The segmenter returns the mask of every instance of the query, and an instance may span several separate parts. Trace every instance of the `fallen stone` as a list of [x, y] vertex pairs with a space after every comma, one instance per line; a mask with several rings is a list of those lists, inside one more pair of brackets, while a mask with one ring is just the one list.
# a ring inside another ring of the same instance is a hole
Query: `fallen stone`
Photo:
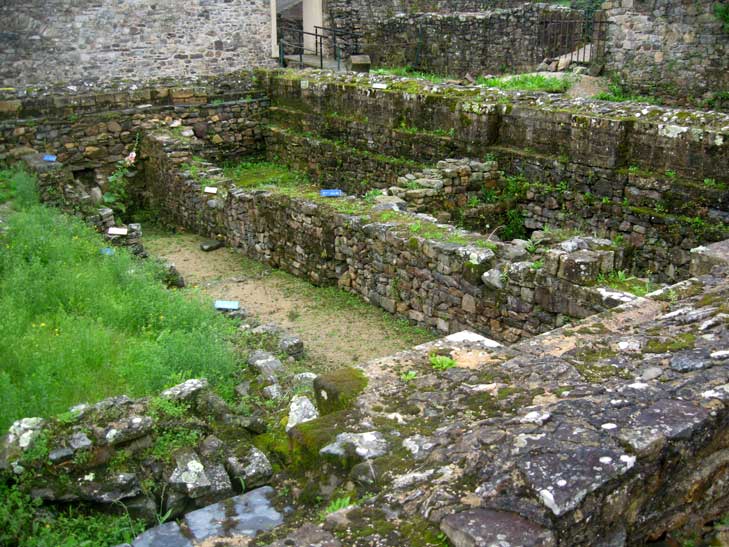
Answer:
[[179, 525], [175, 522], [169, 522], [146, 531], [136, 538], [132, 543], [132, 547], [193, 547], [193, 543], [183, 534]]
[[284, 353], [296, 359], [302, 358], [304, 354], [304, 343], [299, 337], [293, 336], [284, 336], [279, 343], [279, 349]]
[[273, 474], [272, 466], [265, 454], [253, 446], [246, 457], [242, 459], [235, 457], [231, 457], [226, 460], [226, 467], [229, 473], [232, 477], [242, 479], [246, 489], [252, 488], [265, 485], [269, 481]]
[[268, 386], [262, 389], [262, 394], [265, 399], [272, 400], [278, 399], [282, 397], [283, 393], [280, 384], [273, 384]]
[[170, 477], [168, 482], [172, 487], [181, 492], [186, 494], [192, 498], [200, 497], [210, 492], [212, 486], [208, 477], [205, 472], [205, 467], [196, 454], [190, 451], [179, 453], [175, 456], [177, 466]]
[[178, 401], [187, 401], [197, 396], [200, 392], [208, 387], [208, 383], [206, 379], [190, 379], [181, 384], [168, 389], [161, 393], [161, 397], [167, 399]]
[[308, 372], [299, 373], [294, 375], [293, 380], [295, 385], [299, 386], [312, 387], [314, 382], [317, 377], [315, 373]]
[[268, 380], [275, 381], [277, 377], [277, 373], [283, 371], [284, 367], [280, 360], [279, 360], [272, 354], [262, 351], [254, 351], [249, 357], [248, 364]]
[[128, 442], [132, 440], [140, 438], [150, 433], [154, 425], [153, 420], [148, 416], [130, 416], [130, 417], [111, 423], [104, 433], [104, 439], [109, 445], [114, 446]]
[[225, 242], [217, 240], [209, 240], [201, 243], [200, 246], [201, 250], [205, 252], [209, 252], [214, 251], [223, 247]]

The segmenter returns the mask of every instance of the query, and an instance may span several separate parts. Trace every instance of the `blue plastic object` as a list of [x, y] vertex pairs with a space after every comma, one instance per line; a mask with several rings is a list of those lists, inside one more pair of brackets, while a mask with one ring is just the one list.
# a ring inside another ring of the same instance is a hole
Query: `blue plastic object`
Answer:
[[345, 195], [343, 191], [340, 189], [322, 189], [324, 190], [320, 190], [320, 196], [323, 197], [341, 197]]
[[105, 247], [100, 250], [101, 254], [107, 256], [113, 256], [115, 253], [114, 249], [113, 249], [109, 247]]
[[240, 309], [240, 303], [237, 301], [232, 301], [216, 300], [214, 305], [216, 310], [227, 311], [235, 311]]
[[43, 160], [47, 162], [56, 162], [57, 160], [57, 156], [51, 154], [47, 154], [43, 156]]

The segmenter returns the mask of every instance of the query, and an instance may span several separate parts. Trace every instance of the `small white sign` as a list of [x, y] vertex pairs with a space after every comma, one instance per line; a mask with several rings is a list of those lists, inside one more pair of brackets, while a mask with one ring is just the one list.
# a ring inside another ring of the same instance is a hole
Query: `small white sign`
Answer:
[[204, 193], [209, 194], [216, 194], [218, 193], [218, 189], [219, 188], [215, 187], [206, 186], [204, 189]]
[[388, 85], [384, 83], [375, 83], [371, 86], [375, 89], [383, 89], [383, 90], [388, 88]]
[[110, 235], [123, 236], [128, 235], [128, 230], [129, 229], [125, 228], [112, 227], [108, 229], [108, 235]]
[[301, 89], [303, 89], [305, 90], [309, 88], [309, 81], [307, 80], [301, 80], [300, 85]]

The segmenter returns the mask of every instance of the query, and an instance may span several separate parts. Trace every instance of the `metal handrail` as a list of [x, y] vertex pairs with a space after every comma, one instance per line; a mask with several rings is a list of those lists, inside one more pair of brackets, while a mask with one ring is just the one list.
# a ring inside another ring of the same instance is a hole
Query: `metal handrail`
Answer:
[[[298, 50], [299, 62], [299, 67], [302, 68], [304, 67], [303, 57], [307, 52], [319, 57], [320, 65], [320, 69], [324, 68], [323, 46], [318, 42], [315, 50], [307, 49], [303, 45], [290, 43], [283, 39], [279, 41], [279, 64], [282, 68], [286, 66], [286, 59], [285, 46], [290, 46], [294, 47]], [[337, 70], [341, 70], [342, 54], [341, 48], [337, 46], [335, 49], [335, 58], [337, 62]]]

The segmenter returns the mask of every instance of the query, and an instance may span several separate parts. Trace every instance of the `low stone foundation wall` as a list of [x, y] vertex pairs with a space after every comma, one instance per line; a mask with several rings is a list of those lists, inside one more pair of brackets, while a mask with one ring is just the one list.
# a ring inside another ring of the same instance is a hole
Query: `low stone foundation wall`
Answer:
[[[497, 147], [515, 149], [535, 159], [542, 157], [545, 167], [554, 160], [587, 168], [612, 171], [633, 166], [643, 170], [661, 173], [671, 171], [682, 177], [699, 182], [707, 178], [724, 180], [729, 169], [729, 115], [712, 112], [688, 111], [634, 103], [608, 103], [600, 101], [572, 100], [556, 94], [505, 92], [494, 89], [446, 85], [387, 76], [337, 75], [315, 72], [269, 71], [262, 75], [272, 104], [321, 117], [336, 115], [366, 120], [370, 132], [389, 139], [392, 131], [403, 127], [419, 134], [437, 133], [451, 140], [458, 156], [480, 157]], [[426, 156], [415, 147], [411, 159], [422, 161]], [[383, 150], [379, 141], [373, 139], [371, 147]], [[361, 132], [354, 128], [353, 138], [361, 141]]]
[[156, 127], [172, 126], [181, 135], [196, 134], [210, 145], [210, 153], [216, 152], [219, 159], [247, 155], [262, 155], [264, 151], [264, 127], [267, 122], [268, 101], [249, 72], [220, 79], [212, 78], [189, 84], [162, 82], [146, 86], [124, 83], [112, 84], [100, 91], [93, 87], [74, 89], [42, 89], [0, 92], [0, 160], [10, 160], [35, 152], [43, 152], [55, 155], [58, 161], [76, 171], [97, 170], [106, 175], [136, 146], [138, 136]]
[[[196, 181], [180, 167], [190, 160], [194, 151], [184, 142], [178, 144], [170, 134], [150, 135], [142, 147], [149, 194], [164, 220], [207, 235], [219, 234], [232, 246], [252, 258], [322, 285], [336, 284], [389, 311], [444, 332], [455, 332], [467, 327], [511, 342], [528, 335], [549, 330], [575, 317], [585, 317], [614, 305], [624, 297], [593, 288], [598, 275], [611, 273], [619, 264], [620, 254], [610, 241], [585, 239], [578, 243], [530, 254], [527, 242], [488, 242], [484, 236], [433, 225], [424, 217], [412, 216], [390, 221], [338, 212], [333, 206], [271, 190], [246, 190], [233, 188], [231, 182], [219, 177], [219, 169], [209, 164], [199, 164]], [[204, 194], [202, 187], [215, 181], [219, 193], [213, 197]], [[429, 236], [428, 230], [440, 230], [437, 236]]]

